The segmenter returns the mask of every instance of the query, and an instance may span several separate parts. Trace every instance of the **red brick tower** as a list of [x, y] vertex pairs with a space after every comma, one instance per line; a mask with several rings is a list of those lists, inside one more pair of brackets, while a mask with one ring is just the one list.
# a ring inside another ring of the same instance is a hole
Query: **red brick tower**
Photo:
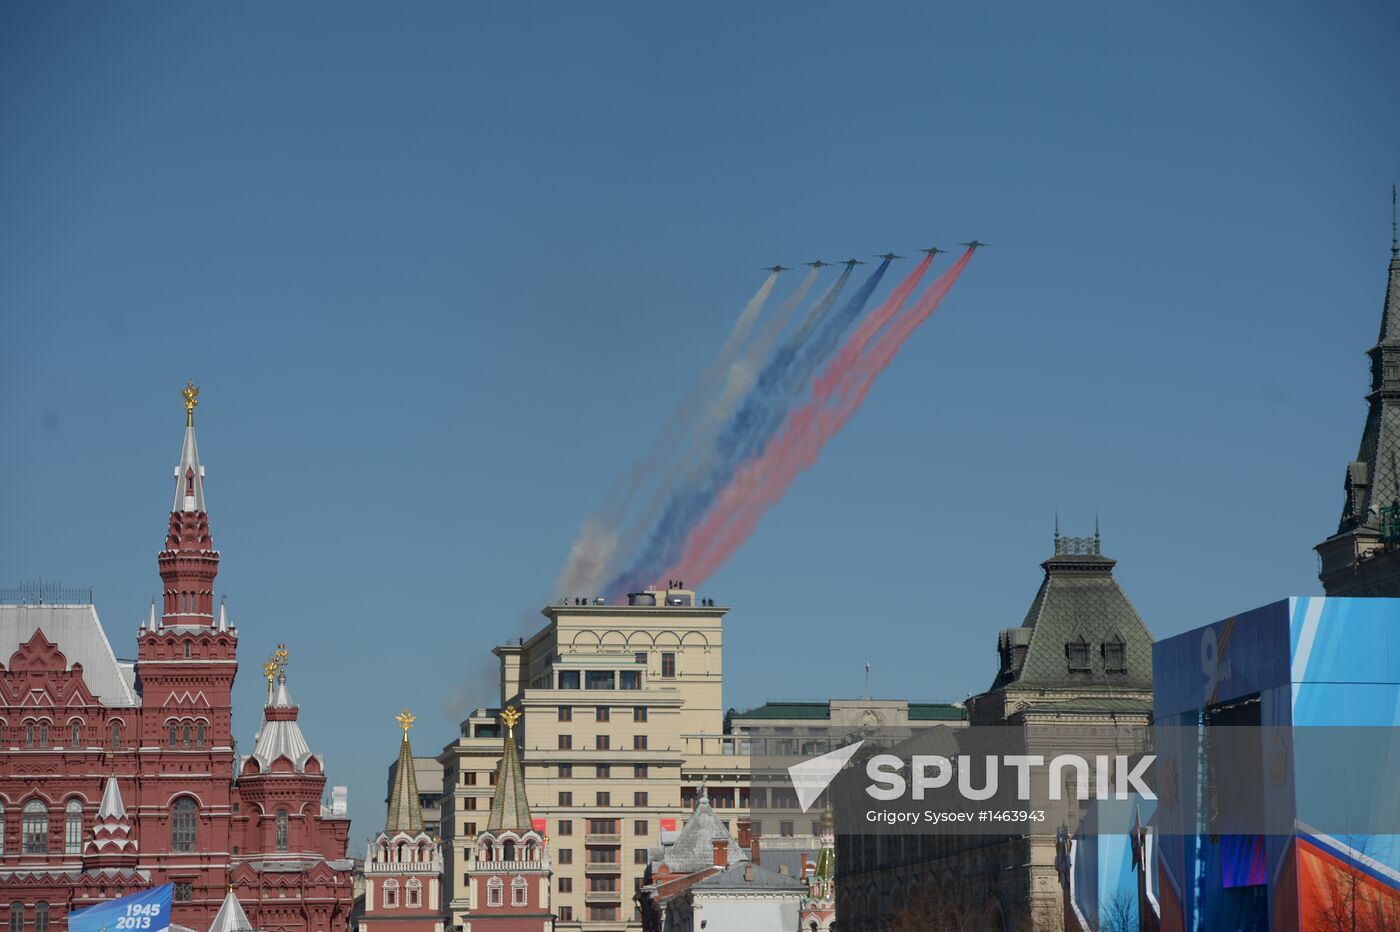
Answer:
[[363, 914], [358, 917], [362, 932], [443, 932], [445, 917], [442, 882], [443, 859], [440, 843], [425, 832], [412, 752], [408, 734], [415, 718], [406, 708], [397, 718], [403, 733], [385, 827], [369, 844], [364, 863], [365, 886]]
[[512, 707], [507, 707], [500, 716], [506, 727], [503, 752], [497, 770], [497, 782], [486, 830], [477, 835], [468, 870], [470, 878], [469, 905], [463, 932], [552, 932], [554, 919], [550, 904], [552, 871], [547, 841], [534, 825], [526, 793], [524, 774], [512, 729], [522, 715]]
[[[186, 423], [166, 541], [158, 557], [163, 594], [137, 629], [137, 661], [120, 661], [91, 602], [65, 592], [0, 603], [0, 836], [0, 928], [65, 932], [69, 911], [159, 884], [174, 883], [172, 921], [190, 929], [207, 929], [236, 882], [260, 928], [273, 932], [344, 932], [353, 900], [352, 865], [345, 851], [349, 825], [340, 788], [329, 807], [320, 803], [326, 782], [321, 760], [307, 748], [284, 684], [271, 695], [251, 762], [240, 765], [235, 758], [230, 706], [239, 635], [213, 597], [220, 554], [213, 548], [193, 421], [199, 391], [192, 383], [183, 390]], [[287, 657], [284, 652], [271, 667], [275, 675]]]

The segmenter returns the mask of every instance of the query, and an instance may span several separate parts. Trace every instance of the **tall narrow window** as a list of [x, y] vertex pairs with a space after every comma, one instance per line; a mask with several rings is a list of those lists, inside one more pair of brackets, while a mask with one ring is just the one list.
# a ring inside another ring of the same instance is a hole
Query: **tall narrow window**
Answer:
[[3, 802], [0, 802], [0, 855], [3, 855], [5, 849], [4, 844], [5, 840], [4, 833], [4, 818], [5, 812]]
[[44, 855], [48, 853], [49, 814], [47, 805], [40, 800], [34, 799], [25, 804], [22, 811], [22, 849], [24, 855]]
[[666, 652], [661, 654], [661, 675], [665, 678], [673, 678], [676, 674], [676, 656], [674, 653]]
[[191, 643], [187, 642], [184, 645], [184, 655], [185, 659], [191, 659], [192, 655], [192, 647]]
[[41, 901], [35, 904], [34, 928], [35, 932], [49, 932], [50, 926], [50, 907], [47, 902]]
[[185, 748], [191, 747], [192, 729], [190, 724], [186, 723], [183, 727], [183, 742], [182, 746]]
[[65, 854], [81, 854], [82, 848], [83, 818], [82, 805], [78, 799], [70, 799], [66, 805], [65, 816]]
[[76, 748], [81, 746], [81, 723], [74, 721], [71, 725], [71, 734], [70, 747]]
[[25, 922], [25, 912], [23, 904], [17, 901], [11, 903], [10, 908], [9, 928], [11, 932], [24, 932]]
[[523, 877], [517, 876], [512, 883], [512, 906], [524, 906], [528, 904], [528, 881]]
[[43, 748], [49, 747], [49, 725], [46, 721], [40, 724], [39, 746]]
[[110, 726], [111, 732], [110, 743], [111, 749], [115, 750], [120, 748], [121, 740], [122, 723], [119, 721], [113, 721]]
[[196, 736], [197, 746], [203, 748], [206, 742], [206, 728], [205, 724], [201, 722], [196, 726]]
[[410, 908], [416, 908], [421, 906], [421, 882], [415, 878], [409, 880], [406, 886], [406, 905]]
[[36, 725], [32, 722], [26, 723], [25, 734], [25, 746], [31, 748], [35, 746], [36, 740]]
[[185, 853], [196, 851], [197, 804], [191, 797], [181, 797], [175, 801], [172, 810], [172, 851]]
[[384, 906], [387, 908], [396, 908], [398, 905], [398, 884], [396, 880], [391, 879], [385, 882], [384, 891]]
[[173, 748], [177, 746], [178, 740], [178, 724], [171, 722], [168, 729], [168, 746]]
[[503, 883], [499, 877], [492, 877], [488, 882], [488, 906], [495, 907], [499, 907], [503, 905]]
[[275, 842], [277, 851], [284, 852], [289, 849], [289, 813], [284, 809], [279, 809], [276, 815], [276, 835]]

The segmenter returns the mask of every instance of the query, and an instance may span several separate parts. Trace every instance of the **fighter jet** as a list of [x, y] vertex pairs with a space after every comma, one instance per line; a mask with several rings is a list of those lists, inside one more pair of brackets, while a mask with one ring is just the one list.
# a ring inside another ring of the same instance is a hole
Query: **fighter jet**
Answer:
[[789, 269], [778, 264], [770, 267], [766, 267], [764, 270], [775, 274], [780, 273]]
[[974, 239], [973, 241], [959, 244], [969, 247], [974, 250], [981, 247], [991, 245], [986, 243], [980, 242]]
[[948, 252], [935, 246], [921, 251], [932, 257], [936, 257], [936, 255]]
[[804, 263], [804, 265], [820, 270], [818, 269], [834, 264], [832, 263], [827, 263], [821, 260], [813, 260], [815, 261]]
[[878, 254], [875, 256], [888, 262], [904, 258], [891, 252], [888, 252], [884, 254]]
[[849, 267], [853, 267], [862, 264], [866, 264], [862, 261], [854, 258], [851, 258], [843, 262], [837, 263]]

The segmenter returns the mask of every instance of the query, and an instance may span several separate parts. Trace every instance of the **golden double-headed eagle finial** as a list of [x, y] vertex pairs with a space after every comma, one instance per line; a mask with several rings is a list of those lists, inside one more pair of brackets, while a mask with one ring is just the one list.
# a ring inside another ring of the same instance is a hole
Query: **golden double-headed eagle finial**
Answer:
[[506, 726], [508, 730], [508, 735], [513, 737], [513, 729], [522, 717], [521, 713], [512, 706], [508, 706], [500, 713], [500, 719]]
[[187, 385], [181, 392], [184, 402], [187, 414], [187, 426], [193, 426], [193, 412], [198, 403], [199, 388], [195, 385], [192, 380], [187, 380]]
[[395, 718], [402, 730], [406, 741], [409, 732], [416, 720], [416, 716], [411, 713], [406, 707]]
[[272, 696], [274, 689], [274, 683], [289, 660], [289, 652], [284, 644], [279, 644], [277, 648], [265, 663], [260, 664], [268, 684], [268, 695]]

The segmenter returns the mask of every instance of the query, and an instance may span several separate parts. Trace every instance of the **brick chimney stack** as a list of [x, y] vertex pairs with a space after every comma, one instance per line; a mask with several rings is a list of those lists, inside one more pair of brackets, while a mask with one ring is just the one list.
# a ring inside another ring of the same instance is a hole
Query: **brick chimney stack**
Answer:
[[753, 835], [751, 839], [750, 852], [750, 859], [753, 864], [757, 865], [761, 864], [761, 835]]
[[728, 845], [729, 841], [726, 837], [725, 839], [715, 839], [712, 841], [713, 851], [713, 863], [715, 867], [724, 868], [728, 866]]

